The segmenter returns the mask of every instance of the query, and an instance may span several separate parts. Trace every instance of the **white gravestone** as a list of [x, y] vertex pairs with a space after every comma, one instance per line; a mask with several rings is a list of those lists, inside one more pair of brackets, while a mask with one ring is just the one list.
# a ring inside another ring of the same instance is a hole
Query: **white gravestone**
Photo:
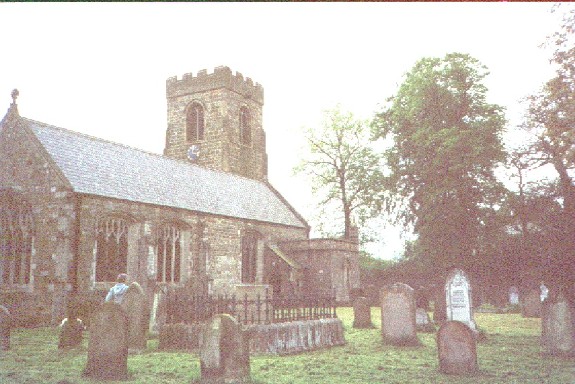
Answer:
[[509, 303], [512, 305], [518, 305], [519, 303], [519, 289], [515, 286], [513, 286], [509, 288]]
[[475, 323], [473, 319], [471, 287], [469, 280], [464, 272], [459, 269], [453, 269], [447, 278], [445, 287], [446, 297], [447, 320], [452, 321], [459, 321], [464, 323], [471, 329], [475, 331], [476, 327]]

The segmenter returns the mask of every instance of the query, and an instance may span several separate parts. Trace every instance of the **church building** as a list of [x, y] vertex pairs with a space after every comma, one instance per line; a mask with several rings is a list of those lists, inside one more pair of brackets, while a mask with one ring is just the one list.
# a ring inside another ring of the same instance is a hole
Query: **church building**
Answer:
[[216, 67], [212, 74], [205, 71], [166, 80], [167, 122], [164, 154], [154, 154], [20, 116], [17, 105], [18, 90], [13, 92], [13, 101], [0, 124], [0, 304], [6, 306], [21, 323], [56, 323], [64, 316], [68, 296], [89, 292], [105, 292], [112, 286], [117, 275], [123, 271], [140, 284], [152, 301], [155, 292], [166, 287], [185, 287], [198, 296], [257, 292], [268, 287], [275, 297], [297, 297], [304, 294], [335, 295], [339, 302], [349, 301], [353, 290], [359, 288], [358, 244], [357, 233], [349, 239], [310, 239], [310, 226], [267, 180], [267, 160], [265, 131], [262, 126], [263, 87], [226, 67]]

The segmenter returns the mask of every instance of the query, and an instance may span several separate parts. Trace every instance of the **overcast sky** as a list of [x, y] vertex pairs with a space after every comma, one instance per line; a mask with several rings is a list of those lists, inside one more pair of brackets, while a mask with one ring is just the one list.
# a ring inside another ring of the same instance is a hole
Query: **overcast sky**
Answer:
[[[324, 109], [332, 108], [338, 103], [361, 118], [370, 118], [384, 100], [395, 92], [404, 74], [422, 57], [441, 57], [450, 52], [468, 53], [488, 67], [491, 73], [487, 81], [490, 101], [507, 107], [512, 124], [519, 115], [518, 100], [534, 91], [552, 75], [548, 52], [538, 47], [559, 25], [549, 3], [503, 3], [212, 3], [47, 3], [0, 3], [0, 115], [9, 107], [11, 89], [19, 88], [18, 106], [22, 116], [153, 152], [162, 153], [166, 126], [165, 80], [170, 77], [225, 65], [262, 85], [264, 89], [264, 128], [266, 132], [270, 182], [307, 218], [312, 218], [311, 187], [291, 174], [302, 147], [301, 127], [318, 126]], [[388, 257], [395, 252], [388, 238], [388, 247], [381, 256]]]

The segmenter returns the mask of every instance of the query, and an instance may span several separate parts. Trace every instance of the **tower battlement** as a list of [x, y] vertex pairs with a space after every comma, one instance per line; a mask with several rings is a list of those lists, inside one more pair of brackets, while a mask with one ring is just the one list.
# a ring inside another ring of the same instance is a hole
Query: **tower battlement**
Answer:
[[234, 75], [228, 66], [219, 66], [214, 69], [213, 73], [208, 73], [206, 69], [198, 71], [196, 76], [192, 73], [185, 73], [180, 80], [177, 76], [171, 77], [166, 80], [166, 95], [168, 98], [175, 97], [222, 88], [226, 88], [253, 100], [263, 106], [263, 87], [259, 84], [254, 82], [248, 77], [244, 79], [243, 75], [237, 71]]

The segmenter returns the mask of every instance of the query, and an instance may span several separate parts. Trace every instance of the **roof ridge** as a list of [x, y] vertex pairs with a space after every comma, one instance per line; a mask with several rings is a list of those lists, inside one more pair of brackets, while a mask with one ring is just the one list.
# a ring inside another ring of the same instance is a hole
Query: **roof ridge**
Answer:
[[136, 147], [102, 138], [85, 133], [57, 126], [25, 117], [19, 117], [22, 119], [54, 129], [66, 132], [70, 134], [87, 138], [96, 141], [129, 149], [166, 160], [171, 161], [185, 165], [199, 168], [206, 171], [218, 174], [222, 174], [263, 184], [267, 186], [269, 182], [265, 180], [259, 180], [236, 174], [232, 172], [228, 172], [221, 170], [210, 168], [189, 162], [185, 160], [169, 157], [158, 153], [152, 152]]

